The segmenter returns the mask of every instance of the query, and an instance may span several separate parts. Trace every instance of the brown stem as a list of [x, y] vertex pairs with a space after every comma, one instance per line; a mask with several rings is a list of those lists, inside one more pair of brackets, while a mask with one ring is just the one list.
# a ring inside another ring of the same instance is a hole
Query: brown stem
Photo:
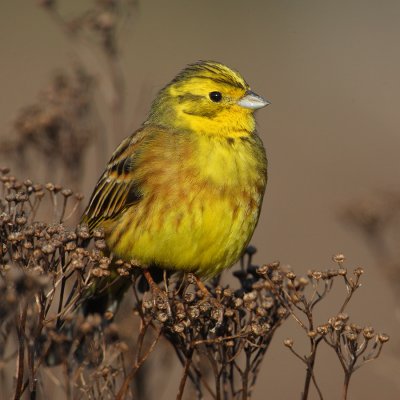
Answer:
[[18, 348], [17, 373], [16, 376], [16, 385], [14, 399], [16, 400], [20, 399], [21, 395], [22, 395], [22, 391], [24, 372], [25, 345], [25, 337], [24, 333], [27, 313], [27, 307], [26, 305], [22, 311], [20, 311], [19, 324], [17, 324], [17, 331], [19, 347]]
[[137, 372], [142, 365], [153, 351], [161, 335], [161, 330], [159, 330], [156, 337], [151, 345], [144, 355], [139, 359], [137, 360], [131, 370], [126, 377], [120, 389], [115, 398], [115, 400], [123, 400], [125, 397], [127, 391], [128, 391], [130, 383], [134, 378]]
[[250, 364], [251, 350], [249, 349], [245, 349], [246, 359], [246, 365], [245, 369], [242, 374], [242, 400], [247, 400], [248, 398], [248, 380], [250, 368]]
[[184, 390], [188, 375], [190, 366], [191, 364], [193, 352], [193, 350], [192, 348], [189, 352], [189, 353], [187, 356], [183, 374], [182, 378], [180, 382], [178, 393], [176, 398], [177, 400], [181, 400], [184, 392]]

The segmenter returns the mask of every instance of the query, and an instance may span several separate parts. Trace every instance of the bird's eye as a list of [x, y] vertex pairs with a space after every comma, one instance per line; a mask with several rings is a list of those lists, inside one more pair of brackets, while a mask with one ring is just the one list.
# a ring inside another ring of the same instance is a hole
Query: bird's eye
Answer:
[[214, 92], [210, 92], [209, 95], [210, 99], [214, 102], [220, 102], [222, 99], [222, 95], [221, 93], [217, 91], [212, 91]]

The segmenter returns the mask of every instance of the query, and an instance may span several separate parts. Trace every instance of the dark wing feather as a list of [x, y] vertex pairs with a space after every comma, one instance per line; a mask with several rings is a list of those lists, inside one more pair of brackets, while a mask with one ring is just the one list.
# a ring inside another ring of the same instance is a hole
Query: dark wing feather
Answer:
[[88, 224], [90, 231], [100, 225], [102, 221], [113, 218], [126, 208], [140, 201], [142, 197], [139, 182], [135, 181], [133, 174], [135, 167], [135, 156], [139, 145], [142, 141], [145, 135], [144, 131], [140, 130], [133, 135], [125, 139], [115, 151], [106, 169], [100, 178], [95, 188], [88, 205], [82, 217], [82, 222]]

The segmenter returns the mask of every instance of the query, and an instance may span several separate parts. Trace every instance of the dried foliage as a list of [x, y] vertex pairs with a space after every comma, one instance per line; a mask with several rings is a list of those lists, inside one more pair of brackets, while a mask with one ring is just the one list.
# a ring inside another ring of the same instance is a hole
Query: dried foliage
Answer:
[[[81, 199], [80, 195], [52, 184], [36, 185], [29, 181], [20, 182], [2, 168], [0, 210], [0, 353], [2, 369], [1, 384], [7, 394], [19, 399], [29, 392], [31, 398], [45, 398], [52, 394], [62, 398], [113, 399], [146, 398], [145, 393], [150, 393], [152, 381], [151, 356], [165, 352], [172, 347], [182, 366], [182, 374], [176, 390], [176, 398], [181, 399], [190, 391], [192, 398], [233, 399], [247, 399], [251, 397], [262, 362], [275, 332], [286, 318], [293, 317], [305, 332], [310, 342], [310, 353], [304, 357], [296, 350], [292, 338], [284, 343], [306, 366], [305, 384], [302, 399], [308, 398], [310, 385], [315, 384], [320, 398], [324, 398], [315, 378], [315, 359], [320, 344], [325, 343], [335, 351], [344, 370], [343, 399], [347, 394], [348, 385], [353, 372], [366, 362], [377, 358], [389, 336], [375, 333], [369, 326], [363, 328], [351, 323], [344, 310], [357, 289], [363, 271], [359, 268], [350, 273], [343, 267], [344, 257], [339, 255], [334, 258], [338, 268], [326, 271], [310, 271], [307, 277], [299, 277], [276, 262], [259, 267], [252, 264], [253, 247], [248, 249], [238, 270], [233, 272], [237, 284], [227, 286], [216, 279], [208, 283], [209, 296], [205, 294], [192, 275], [178, 276], [165, 273], [158, 293], [143, 286], [141, 269], [135, 264], [112, 259], [104, 255], [105, 242], [101, 231], [96, 231], [91, 239], [85, 225], [68, 229], [64, 223]], [[101, 290], [105, 292], [122, 281], [131, 288], [132, 299], [131, 310], [124, 318], [132, 321], [129, 340], [123, 340], [119, 325], [113, 321], [113, 311], [109, 310], [102, 314], [85, 313], [85, 303]], [[347, 295], [335, 315], [322, 324], [316, 324], [314, 309], [328, 294], [335, 280], [344, 282]], [[53, 223], [36, 222], [39, 207], [52, 207]], [[13, 384], [9, 371], [15, 371]], [[107, 285], [100, 285], [106, 279]]]
[[[304, 352], [295, 351], [293, 339], [286, 339], [283, 344], [290, 349], [293, 354], [306, 365], [306, 373], [304, 389], [302, 395], [302, 399], [307, 399], [309, 395], [310, 384], [313, 383], [320, 399], [324, 399], [315, 375], [315, 363], [318, 347], [322, 343], [328, 344], [335, 352], [344, 371], [343, 392], [343, 399], [347, 398], [349, 384], [353, 373], [367, 362], [376, 359], [380, 354], [383, 345], [390, 339], [385, 333], [375, 334], [373, 327], [361, 327], [351, 322], [345, 311], [347, 306], [357, 289], [361, 286], [360, 279], [364, 271], [358, 266], [350, 274], [344, 266], [344, 257], [341, 253], [332, 258], [337, 264], [338, 268], [325, 271], [310, 270], [307, 275], [307, 279], [301, 278], [297, 279], [293, 272], [289, 272], [285, 275], [292, 283], [289, 287], [308, 285], [308, 291], [290, 293], [281, 285], [282, 275], [270, 280], [273, 293], [280, 299], [294, 319], [303, 330], [309, 341], [309, 353], [301, 356]], [[346, 294], [342, 304], [335, 315], [322, 324], [317, 324], [315, 308], [328, 294], [337, 280], [343, 281], [346, 289]]]
[[125, 99], [125, 78], [121, 67], [120, 46], [122, 34], [131, 21], [137, 5], [135, 0], [95, 0], [88, 4], [86, 8], [72, 16], [66, 16], [62, 14], [63, 5], [61, 1], [45, 0], [37, 0], [38, 4], [64, 34], [66, 41], [70, 43], [71, 58], [74, 63], [72, 68], [62, 68], [40, 94], [35, 102], [21, 109], [15, 120], [11, 139], [0, 140], [0, 155], [22, 175], [28, 169], [33, 170], [37, 178], [43, 175], [45, 180], [56, 180], [65, 182], [68, 186], [80, 189], [83, 179], [84, 163], [87, 158], [87, 151], [90, 145], [96, 144], [96, 156], [99, 168], [103, 167], [109, 154], [109, 139], [116, 135], [123, 135], [125, 131], [124, 123]]
[[15, 134], [13, 138], [2, 141], [0, 154], [12, 161], [18, 166], [21, 173], [33, 165], [38, 165], [38, 160], [42, 160], [39, 166], [46, 166], [45, 174], [54, 178], [58, 172], [62, 173], [62, 180], [79, 187], [88, 146], [92, 143], [95, 136], [95, 113], [93, 107], [93, 96], [94, 80], [81, 68], [77, 68], [72, 76], [65, 73], [60, 73], [55, 76], [47, 89], [41, 93], [36, 104], [28, 106], [21, 110], [14, 124]]
[[[320, 399], [324, 396], [316, 377], [316, 352], [324, 344], [333, 349], [344, 371], [343, 398], [347, 396], [350, 378], [360, 366], [378, 357], [388, 336], [350, 322], [345, 310], [360, 285], [362, 269], [347, 272], [342, 255], [334, 256], [335, 268], [327, 271], [310, 271], [306, 277], [296, 277], [294, 272], [276, 262], [259, 267], [251, 263], [255, 248], [248, 249], [237, 270], [231, 271], [233, 284], [228, 285], [217, 279], [207, 283], [209, 295], [204, 292], [192, 275], [163, 274], [158, 293], [143, 285], [142, 271], [135, 262], [128, 263], [108, 257], [102, 231], [95, 231], [92, 238], [85, 226], [67, 226], [79, 212], [82, 195], [54, 184], [39, 185], [27, 180], [21, 183], [4, 168], [0, 172], [0, 392], [7, 398], [124, 399], [137, 398], [144, 400], [160, 397], [159, 388], [154, 384], [158, 370], [166, 378], [171, 368], [172, 350], [181, 366], [181, 376], [176, 387], [176, 398], [247, 399], [251, 398], [263, 360], [275, 332], [287, 318], [293, 318], [306, 336], [310, 347], [306, 351], [298, 349], [292, 338], [283, 343], [306, 366], [302, 400], [310, 397], [310, 387], [314, 384]], [[120, 56], [120, 34], [137, 6], [133, 0], [95, 0], [79, 15], [67, 17], [62, 14], [61, 1], [36, 0], [63, 32], [75, 51], [74, 58], [78, 66], [70, 73], [60, 72], [40, 96], [37, 103], [22, 110], [15, 121], [16, 138], [1, 144], [2, 155], [7, 155], [24, 173], [42, 161], [49, 179], [55, 179], [54, 171], [59, 171], [61, 181], [79, 188], [89, 145], [97, 138], [100, 145], [96, 152], [99, 164], [104, 165], [108, 138], [124, 132], [125, 85]], [[381, 234], [395, 217], [385, 207], [371, 213], [357, 206], [349, 209], [345, 217], [364, 232], [371, 244], [383, 255]], [[111, 290], [128, 288], [129, 305], [123, 323], [119, 323], [116, 305], [99, 314], [88, 312], [87, 303], [98, 301]], [[345, 297], [333, 314], [321, 319], [316, 316], [316, 307], [328, 296], [335, 280], [344, 284]], [[84, 62], [80, 49], [81, 43], [99, 59], [104, 72]], [[96, 110], [97, 93], [103, 95], [109, 111], [108, 120], [101, 121]], [[396, 266], [389, 275], [395, 277], [399, 270]], [[112, 126], [107, 135], [107, 122]]]

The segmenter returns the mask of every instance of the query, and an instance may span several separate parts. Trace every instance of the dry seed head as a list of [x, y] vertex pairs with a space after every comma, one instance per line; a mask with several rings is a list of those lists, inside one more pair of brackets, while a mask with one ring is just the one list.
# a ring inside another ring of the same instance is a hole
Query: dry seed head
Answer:
[[304, 277], [300, 277], [298, 281], [299, 283], [299, 287], [304, 287], [308, 285], [309, 281], [308, 279]]
[[343, 321], [340, 320], [336, 320], [333, 325], [334, 330], [338, 331], [342, 331], [343, 330], [345, 325]]
[[190, 303], [194, 301], [195, 299], [195, 294], [191, 292], [186, 292], [184, 295], [184, 300], [186, 303]]
[[322, 335], [326, 335], [329, 331], [329, 325], [327, 324], [323, 324], [325, 325], [321, 325], [317, 327], [317, 330], [316, 328], [318, 334]]
[[55, 247], [50, 244], [47, 244], [43, 245], [41, 249], [44, 254], [53, 254], [55, 251]]
[[36, 191], [35, 194], [35, 196], [39, 199], [43, 198], [45, 194], [44, 191]]
[[353, 274], [359, 277], [360, 276], [364, 273], [364, 271], [362, 267], [360, 267], [356, 268], [353, 272]]
[[315, 338], [318, 334], [315, 330], [311, 330], [313, 331], [310, 331], [307, 333], [308, 337], [313, 338]]
[[157, 315], [157, 320], [163, 323], [167, 321], [168, 319], [168, 314], [164, 312], [158, 312]]
[[216, 308], [211, 311], [211, 318], [216, 321], [218, 321], [222, 318], [223, 314], [223, 312], [221, 308]]
[[264, 265], [262, 266], [257, 269], [257, 274], [263, 276], [261, 275], [266, 275], [269, 269], [269, 266], [268, 265]]
[[94, 229], [93, 233], [93, 237], [97, 239], [103, 239], [104, 237], [104, 233], [103, 229], [97, 228], [95, 229]]
[[117, 268], [117, 271], [120, 276], [127, 276], [129, 275], [129, 271], [128, 271], [124, 268]]
[[301, 299], [302, 298], [295, 293], [294, 293], [290, 296], [290, 300], [293, 304], [297, 304]]
[[313, 278], [318, 281], [319, 280], [323, 278], [323, 273], [320, 271], [314, 271], [312, 274], [312, 278]]
[[257, 322], [256, 321], [252, 321], [251, 324], [251, 331], [254, 335], [259, 336], [263, 334], [264, 332], [261, 325]]
[[109, 266], [111, 262], [111, 259], [107, 257], [102, 257], [99, 261], [99, 266], [104, 269], [108, 269]]
[[241, 298], [237, 298], [234, 300], [234, 304], [235, 308], [240, 308], [243, 304], [243, 299]]
[[28, 196], [25, 192], [18, 192], [15, 197], [16, 202], [25, 202], [27, 201], [29, 197]]
[[160, 296], [156, 296], [155, 302], [156, 304], [156, 308], [160, 310], [166, 310], [168, 308], [168, 304], [166, 300], [162, 297]]
[[195, 276], [191, 273], [188, 273], [187, 276], [187, 282], [190, 284], [195, 284], [196, 282]]
[[153, 302], [150, 300], [143, 300], [142, 303], [143, 308], [147, 309], [151, 309], [153, 306]]
[[293, 339], [289, 338], [288, 338], [283, 341], [285, 342], [283, 342], [286, 347], [291, 348], [293, 347], [294, 343]]
[[[109, 272], [100, 268], [93, 268], [91, 272], [92, 272], [92, 275], [96, 277], [100, 277], [109, 275]], [[84, 268], [85, 264], [84, 262], [80, 262], [83, 264], [82, 268]]]
[[84, 240], [89, 238], [90, 236], [89, 230], [87, 226], [85, 225], [80, 225], [82, 226], [78, 226], [77, 230], [77, 234], [79, 238], [84, 239]]
[[343, 276], [347, 275], [347, 269], [341, 268], [338, 270], [338, 275]]
[[106, 243], [104, 239], [100, 239], [102, 240], [96, 240], [95, 243], [95, 247], [100, 250], [105, 250], [107, 247]]
[[279, 307], [277, 311], [277, 313], [280, 318], [284, 318], [287, 314], [288, 312], [285, 307]]
[[286, 277], [290, 280], [292, 281], [296, 278], [296, 274], [291, 271], [290, 271], [286, 273]]
[[378, 339], [381, 343], [385, 343], [389, 341], [390, 337], [386, 334], [383, 333], [379, 334], [378, 335]]
[[274, 305], [274, 299], [271, 297], [265, 297], [262, 301], [261, 306], [266, 309], [269, 309], [273, 307]]
[[338, 270], [330, 269], [327, 272], [327, 274], [328, 278], [332, 278], [338, 276]]
[[274, 261], [274, 262], [267, 264], [269, 268], [275, 270], [279, 268], [280, 266], [280, 261]]
[[258, 304], [254, 301], [250, 301], [252, 302], [245, 302], [244, 304], [246, 309], [249, 309], [247, 310], [251, 311], [255, 309], [256, 309], [257, 305]]
[[180, 322], [180, 323], [175, 324], [173, 327], [174, 332], [178, 333], [182, 333], [184, 331], [185, 327], [185, 325], [184, 324]]
[[63, 189], [62, 191], [62, 195], [67, 198], [71, 196], [73, 193], [71, 189]]
[[15, 194], [11, 193], [5, 196], [5, 200], [10, 203], [15, 201]]
[[246, 293], [244, 294], [243, 299], [246, 302], [254, 301], [257, 297], [257, 292], [255, 291], [251, 291], [253, 292]]
[[360, 333], [363, 329], [362, 327], [356, 324], [350, 324], [350, 326], [351, 330], [357, 333]]
[[272, 289], [273, 287], [273, 285], [267, 280], [265, 280], [264, 283], [264, 289], [268, 291]]
[[77, 246], [76, 243], [72, 242], [69, 242], [65, 244], [64, 249], [65, 251], [70, 252], [75, 250]]
[[225, 311], [224, 315], [229, 318], [234, 316], [235, 314], [234, 310], [230, 308], [227, 308]]
[[347, 332], [345, 335], [348, 341], [353, 342], [357, 341], [358, 335], [356, 333], [352, 332]]
[[363, 331], [363, 336], [368, 340], [372, 339], [375, 335], [374, 330], [372, 327], [365, 327]]
[[276, 285], [280, 286], [283, 282], [283, 279], [282, 274], [278, 273], [274, 273], [272, 277], [271, 276], [271, 281]]
[[207, 301], [200, 303], [199, 306], [200, 311], [203, 312], [203, 313], [208, 311], [209, 309], [210, 311], [211, 306], [209, 302]]
[[338, 314], [336, 318], [342, 321], [347, 322], [349, 318], [348, 314], [344, 313], [339, 313], [341, 314]]
[[257, 307], [256, 310], [256, 315], [262, 317], [263, 317], [267, 316], [267, 312], [264, 308], [260, 307]]
[[28, 250], [32, 249], [33, 248], [33, 244], [31, 242], [25, 241], [23, 245], [24, 248]]
[[[85, 262], [80, 258], [76, 258], [71, 261], [71, 265], [73, 269], [77, 269], [79, 270], [84, 268], [85, 266]], [[98, 269], [97, 267], [96, 270]], [[92, 272], [93, 274], [93, 269]]]
[[200, 311], [198, 307], [196, 306], [192, 307], [190, 307], [188, 311], [188, 315], [193, 319], [197, 319], [200, 315]]
[[345, 260], [346, 259], [344, 255], [342, 254], [337, 254], [332, 257], [332, 259], [333, 261], [339, 264], [342, 264]]
[[77, 236], [75, 232], [67, 232], [66, 236], [66, 240], [69, 241], [75, 241], [77, 238]]
[[54, 191], [55, 185], [53, 183], [49, 182], [50, 183], [45, 184], [45, 188], [49, 191], [51, 192]]

